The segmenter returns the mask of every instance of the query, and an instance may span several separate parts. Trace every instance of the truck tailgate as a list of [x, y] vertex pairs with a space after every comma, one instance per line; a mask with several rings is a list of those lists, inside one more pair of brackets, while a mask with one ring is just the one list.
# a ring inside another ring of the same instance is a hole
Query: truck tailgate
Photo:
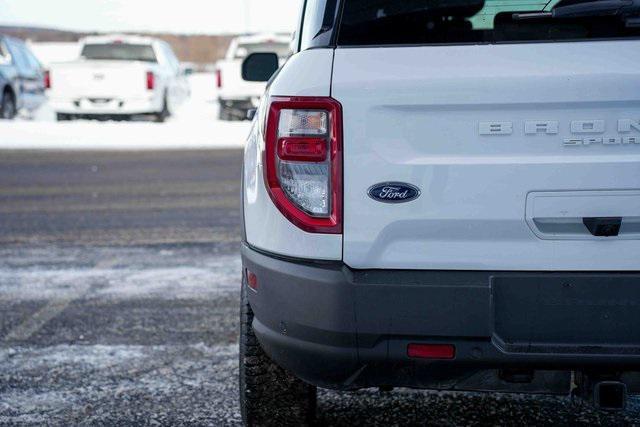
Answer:
[[[640, 216], [640, 121], [640, 41], [594, 42], [336, 49], [331, 95], [344, 106], [344, 261], [353, 268], [504, 270], [640, 270]], [[407, 203], [382, 203], [368, 196], [368, 188], [384, 182], [400, 182], [419, 187], [421, 196]], [[582, 220], [593, 217], [622, 217], [620, 234], [607, 237], [592, 235]]]
[[58, 64], [52, 66], [51, 73], [52, 88], [50, 97], [61, 99], [82, 99], [86, 98], [109, 99], [123, 99], [140, 98], [146, 96], [146, 73], [153, 70], [152, 66], [142, 63], [131, 63], [120, 61], [79, 61], [74, 63]]

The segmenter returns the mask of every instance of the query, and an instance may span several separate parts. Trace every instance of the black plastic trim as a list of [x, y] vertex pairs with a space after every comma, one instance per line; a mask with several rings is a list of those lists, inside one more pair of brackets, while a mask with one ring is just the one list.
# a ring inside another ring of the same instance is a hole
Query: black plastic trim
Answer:
[[279, 254], [258, 248], [247, 242], [245, 237], [241, 244], [248, 249], [264, 256], [278, 260], [289, 262], [294, 264], [312, 266], [320, 266], [331, 267], [335, 269], [341, 269], [346, 266], [342, 261], [322, 260], [305, 258], [295, 257]]
[[449, 43], [427, 43], [405, 44], [375, 44], [353, 45], [341, 45], [336, 43], [334, 47], [338, 49], [353, 49], [376, 48], [401, 48], [424, 47], [468, 46], [506, 45], [521, 45], [538, 44], [561, 43], [586, 43], [595, 42], [618, 41], [639, 41], [640, 37], [618, 37], [614, 38], [573, 39], [543, 40], [496, 42], [471, 42]]
[[[559, 371], [570, 370], [601, 370], [640, 371], [640, 347], [635, 340], [640, 331], [628, 322], [631, 315], [634, 319], [640, 309], [640, 272], [516, 272], [421, 270], [353, 270], [340, 261], [320, 261], [276, 255], [242, 244], [243, 266], [257, 275], [259, 290], [248, 295], [255, 314], [254, 328], [262, 346], [272, 359], [307, 382], [323, 387], [347, 389], [385, 385], [431, 388], [466, 377], [481, 370], [512, 368]], [[547, 346], [544, 341], [519, 342], [522, 307], [536, 295], [536, 285], [545, 290], [553, 290], [550, 301], [533, 312], [542, 337], [552, 336], [555, 340]], [[547, 321], [546, 312], [556, 315], [560, 312], [553, 308], [558, 297], [564, 305], [578, 297], [575, 313], [586, 313], [592, 318], [608, 315], [602, 324], [579, 323], [579, 318], [569, 320], [569, 325], [576, 325], [580, 338], [576, 339], [558, 324]], [[414, 342], [456, 345], [455, 360], [437, 361], [409, 359], [407, 355], [407, 345]], [[607, 322], [619, 322], [619, 329], [604, 331]], [[589, 339], [591, 324], [600, 342], [595, 344]], [[617, 313], [610, 311], [615, 303], [627, 310]], [[523, 298], [513, 299], [512, 293], [521, 290]], [[499, 301], [500, 312], [495, 311], [494, 301]], [[503, 336], [515, 341], [505, 344]], [[509, 320], [512, 312], [516, 314], [514, 321]]]

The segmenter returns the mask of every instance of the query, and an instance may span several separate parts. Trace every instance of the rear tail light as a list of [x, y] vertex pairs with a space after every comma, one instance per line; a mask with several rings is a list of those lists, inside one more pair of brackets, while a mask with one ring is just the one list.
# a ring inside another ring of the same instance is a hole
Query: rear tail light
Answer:
[[49, 70], [46, 70], [44, 73], [44, 83], [45, 89], [51, 89], [51, 75]]
[[222, 71], [219, 69], [217, 69], [216, 72], [216, 84], [217, 88], [222, 88]]
[[146, 75], [146, 84], [147, 90], [153, 90], [155, 87], [155, 75], [153, 72], [149, 71], [148, 71]]
[[265, 135], [264, 169], [266, 186], [273, 201], [280, 211], [295, 225], [309, 233], [340, 234], [342, 230], [342, 116], [340, 103], [331, 98], [317, 98], [305, 97], [285, 98], [279, 97], [271, 99]]

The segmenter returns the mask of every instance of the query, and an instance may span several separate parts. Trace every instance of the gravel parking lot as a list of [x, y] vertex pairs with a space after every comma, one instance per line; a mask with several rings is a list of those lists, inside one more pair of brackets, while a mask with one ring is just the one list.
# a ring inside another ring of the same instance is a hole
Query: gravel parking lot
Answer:
[[[0, 156], [0, 390], [0, 425], [143, 424], [180, 425], [237, 425], [241, 423], [237, 402], [237, 323], [240, 269], [238, 183], [240, 163], [240, 150], [136, 152], [3, 152]], [[441, 393], [404, 390], [385, 392], [366, 390], [357, 393], [319, 392], [319, 425], [640, 425], [640, 400], [634, 397], [627, 411], [610, 414], [597, 411], [565, 397], [526, 396], [513, 394]]]

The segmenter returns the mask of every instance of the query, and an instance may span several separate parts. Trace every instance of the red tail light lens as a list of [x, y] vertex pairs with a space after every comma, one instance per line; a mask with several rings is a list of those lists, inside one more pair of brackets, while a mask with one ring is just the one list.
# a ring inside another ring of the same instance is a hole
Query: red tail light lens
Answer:
[[46, 70], [44, 73], [44, 83], [45, 89], [51, 89], [51, 75], [49, 70]]
[[340, 104], [332, 98], [300, 97], [290, 98], [276, 97], [270, 100], [265, 136], [264, 169], [266, 186], [274, 203], [287, 219], [303, 230], [313, 233], [336, 234], [342, 233], [342, 113]]
[[219, 69], [217, 69], [216, 72], [216, 84], [217, 88], [222, 88], [222, 71]]
[[155, 87], [155, 76], [153, 72], [149, 71], [146, 75], [146, 84], [147, 90], [153, 90]]
[[327, 143], [325, 139], [303, 138], [281, 138], [278, 142], [277, 152], [279, 159], [288, 161], [311, 162], [323, 162], [327, 157]]

